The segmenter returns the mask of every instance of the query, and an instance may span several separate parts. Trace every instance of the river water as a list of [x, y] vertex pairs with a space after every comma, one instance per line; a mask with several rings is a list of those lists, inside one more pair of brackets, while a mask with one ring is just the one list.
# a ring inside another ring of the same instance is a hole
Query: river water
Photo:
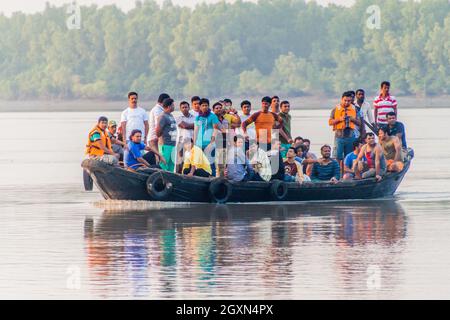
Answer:
[[[369, 299], [450, 298], [450, 142], [448, 127], [450, 109], [400, 109], [400, 120], [406, 124], [408, 144], [415, 149], [416, 158], [394, 198], [362, 202], [354, 201], [216, 206], [212, 205], [103, 201], [98, 191], [83, 192], [80, 166], [87, 134], [100, 113], [0, 113], [0, 126], [2, 130], [0, 161], [0, 298], [127, 299], [215, 299]], [[327, 124], [328, 111], [293, 111], [293, 134], [311, 138], [313, 151], [317, 153], [321, 144], [332, 142], [332, 135]], [[119, 112], [104, 112], [108, 117], [119, 120]]]

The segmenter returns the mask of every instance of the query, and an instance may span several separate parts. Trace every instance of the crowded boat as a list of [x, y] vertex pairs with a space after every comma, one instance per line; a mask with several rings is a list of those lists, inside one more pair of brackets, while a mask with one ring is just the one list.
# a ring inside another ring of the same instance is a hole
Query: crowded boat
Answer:
[[311, 140], [294, 131], [291, 125], [291, 103], [287, 100], [282, 100], [277, 96], [263, 97], [256, 111], [248, 99], [239, 104], [240, 113], [229, 98], [212, 103], [206, 98], [195, 96], [188, 101], [178, 103], [179, 115], [174, 116], [175, 102], [167, 93], [160, 94], [156, 105], [148, 111], [138, 105], [138, 92], [128, 92], [128, 107], [123, 111], [119, 123], [102, 115], [89, 133], [86, 148], [87, 157], [133, 172], [144, 172], [149, 169], [157, 169], [189, 177], [220, 178], [235, 182], [270, 182], [276, 180], [301, 184], [308, 183], [327, 182], [331, 184], [373, 178], [380, 182], [386, 174], [402, 172], [408, 152], [404, 124], [397, 120], [397, 101], [390, 93], [390, 82], [382, 81], [379, 94], [370, 104], [366, 98], [364, 89], [343, 92], [339, 102], [331, 111], [328, 124], [334, 133], [334, 143], [321, 146], [319, 156], [310, 150]]

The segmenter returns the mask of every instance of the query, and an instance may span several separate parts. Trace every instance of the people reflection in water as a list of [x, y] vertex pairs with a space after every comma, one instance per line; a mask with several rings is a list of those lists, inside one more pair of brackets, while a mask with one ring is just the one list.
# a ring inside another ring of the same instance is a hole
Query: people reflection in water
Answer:
[[[381, 268], [389, 268], [400, 262], [401, 240], [406, 236], [407, 222], [402, 207], [393, 200], [352, 205], [334, 204], [310, 204], [273, 206], [249, 205], [205, 206], [153, 210], [147, 212], [105, 212], [99, 220], [85, 219], [85, 244], [87, 261], [93, 289], [107, 297], [119, 288], [127, 290], [135, 297], [148, 297], [171, 298], [191, 292], [207, 295], [218, 290], [233, 296], [238, 291], [267, 290], [266, 297], [281, 296], [289, 293], [299, 271], [310, 272], [315, 265], [312, 248], [324, 251], [324, 263], [333, 262], [328, 266], [333, 269], [344, 288], [353, 286], [366, 278], [365, 266], [377, 265]], [[381, 256], [377, 245], [386, 247]], [[391, 272], [385, 276], [394, 277], [395, 273]]]

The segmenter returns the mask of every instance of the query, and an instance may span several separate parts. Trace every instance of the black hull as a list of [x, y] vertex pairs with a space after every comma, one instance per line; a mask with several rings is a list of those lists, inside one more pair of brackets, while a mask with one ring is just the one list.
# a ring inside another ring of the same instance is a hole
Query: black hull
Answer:
[[[190, 177], [150, 168], [147, 173], [140, 173], [128, 171], [121, 168], [111, 166], [95, 160], [84, 160], [82, 166], [91, 176], [105, 199], [120, 200], [133, 200], [179, 202], [190, 202], [211, 203], [216, 202], [210, 194], [210, 184], [214, 179], [208, 178]], [[382, 181], [376, 182], [374, 178], [356, 181], [342, 182], [335, 185], [327, 183], [286, 183], [288, 190], [287, 194], [281, 201], [320, 201], [373, 199], [393, 196], [409, 168], [412, 157], [405, 163], [404, 171], [397, 173], [391, 173], [385, 176]], [[225, 202], [231, 203], [280, 201], [274, 198], [270, 191], [271, 184], [264, 182], [240, 182], [231, 184], [231, 193]], [[167, 182], [171, 183], [171, 192], [164, 199], [152, 197], [147, 190], [147, 180], [151, 174], [157, 173]]]

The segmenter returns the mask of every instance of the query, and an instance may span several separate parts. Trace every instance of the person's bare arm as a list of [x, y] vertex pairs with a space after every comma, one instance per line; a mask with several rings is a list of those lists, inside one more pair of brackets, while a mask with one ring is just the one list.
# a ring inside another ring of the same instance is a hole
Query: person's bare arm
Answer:
[[154, 146], [150, 145], [151, 146], [146, 146], [145, 150], [148, 151], [153, 152], [158, 159], [159, 157], [159, 161], [164, 162], [162, 163], [166, 164], [166, 160], [165, 159]]
[[126, 128], [127, 122], [125, 121], [121, 123], [122, 131], [122, 140], [124, 143], [127, 139], [126, 134]]
[[381, 170], [381, 153], [383, 152], [380, 146], [377, 146], [376, 150], [375, 151], [375, 170], [376, 178], [377, 180], [381, 180], [380, 172]]
[[147, 141], [147, 139], [149, 131], [149, 123], [148, 121], [144, 121], [144, 130], [145, 132], [144, 141]]
[[396, 155], [394, 161], [401, 161], [401, 156], [402, 144], [398, 137], [394, 136], [394, 146], [396, 151]]
[[104, 151], [105, 154], [115, 155], [115, 153], [111, 151], [107, 148], [106, 147], [101, 140], [98, 141], [99, 147], [100, 149]]
[[196, 143], [199, 129], [199, 126], [195, 125], [194, 126], [193, 142], [194, 144]]
[[136, 159], [137, 161], [143, 164], [148, 167], [150, 167], [150, 165], [144, 158], [140, 157]]
[[178, 124], [178, 128], [179, 127], [183, 129], [187, 129], [190, 130], [194, 129], [194, 123], [189, 123], [182, 121]]

